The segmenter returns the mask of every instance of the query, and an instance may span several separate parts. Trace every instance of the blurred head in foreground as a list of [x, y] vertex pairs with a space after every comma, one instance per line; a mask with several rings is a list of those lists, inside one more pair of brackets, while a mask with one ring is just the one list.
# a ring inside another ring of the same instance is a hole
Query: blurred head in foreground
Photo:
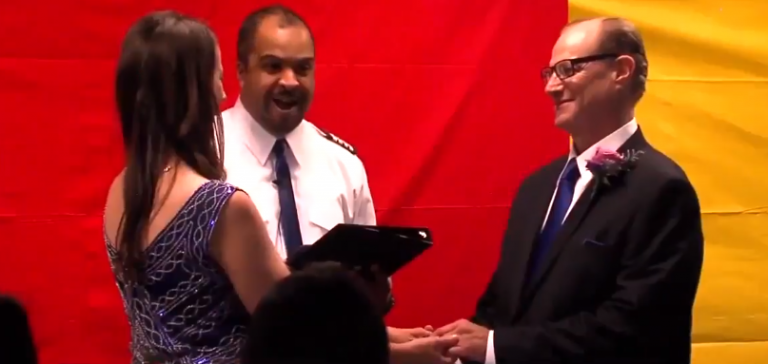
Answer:
[[364, 284], [357, 275], [335, 263], [319, 263], [293, 274], [282, 281], [261, 301], [254, 312], [248, 333], [249, 337], [243, 352], [243, 364], [389, 364], [389, 346], [385, 323], [365, 290]]
[[4, 363], [7, 361], [16, 364], [37, 364], [37, 354], [26, 311], [20, 303], [14, 299], [10, 297], [0, 295], [0, 362]]

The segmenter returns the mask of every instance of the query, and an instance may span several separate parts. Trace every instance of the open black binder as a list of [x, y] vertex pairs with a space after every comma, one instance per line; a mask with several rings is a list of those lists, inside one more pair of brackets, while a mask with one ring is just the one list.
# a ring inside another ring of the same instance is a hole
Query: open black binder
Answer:
[[364, 268], [376, 265], [385, 274], [390, 276], [420, 255], [432, 246], [432, 235], [428, 228], [373, 226], [349, 224], [339, 224], [310, 246], [306, 246], [288, 259], [287, 264], [294, 269], [300, 269], [314, 262], [331, 261], [338, 262], [350, 267], [360, 267]]

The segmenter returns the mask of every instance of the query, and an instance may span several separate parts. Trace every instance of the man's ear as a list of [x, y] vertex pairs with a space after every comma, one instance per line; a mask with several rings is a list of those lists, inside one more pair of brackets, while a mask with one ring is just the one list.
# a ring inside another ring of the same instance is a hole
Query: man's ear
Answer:
[[243, 87], [244, 80], [245, 74], [247, 70], [247, 65], [242, 64], [241, 62], [237, 62], [237, 74], [238, 82], [241, 88]]
[[617, 58], [615, 62], [616, 66], [615, 75], [615, 80], [618, 85], [627, 86], [632, 82], [633, 75], [635, 71], [636, 67], [636, 63], [634, 59], [630, 56], [626, 55], [622, 55]]

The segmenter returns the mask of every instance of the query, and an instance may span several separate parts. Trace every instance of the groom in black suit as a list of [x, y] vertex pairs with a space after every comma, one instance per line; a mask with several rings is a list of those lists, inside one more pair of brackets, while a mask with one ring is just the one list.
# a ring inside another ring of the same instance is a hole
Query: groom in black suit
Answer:
[[471, 320], [460, 320], [436, 330], [436, 335], [457, 335], [461, 342], [449, 351], [465, 363], [532, 364], [561, 363], [586, 364], [677, 364], [690, 363], [692, 312], [703, 260], [703, 235], [697, 194], [681, 168], [646, 141], [634, 117], [634, 108], [644, 92], [648, 65], [642, 40], [634, 26], [624, 19], [602, 18], [572, 23], [566, 26], [553, 49], [550, 65], [542, 71], [547, 92], [555, 102], [555, 124], [572, 135], [571, 152], [535, 172], [522, 183], [513, 202], [499, 262]]

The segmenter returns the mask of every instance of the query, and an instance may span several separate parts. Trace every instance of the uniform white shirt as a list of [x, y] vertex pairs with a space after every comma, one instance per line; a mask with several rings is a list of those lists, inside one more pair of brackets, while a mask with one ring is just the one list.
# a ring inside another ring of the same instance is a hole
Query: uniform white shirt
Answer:
[[[353, 147], [337, 137], [318, 128], [304, 119], [296, 129], [284, 136], [289, 148], [285, 152], [291, 175], [303, 244], [312, 244], [336, 225], [342, 223], [376, 225], [376, 218], [365, 170]], [[224, 132], [224, 161], [228, 182], [244, 190], [250, 197], [261, 214], [270, 236], [281, 256], [286, 259], [286, 248], [279, 224], [280, 208], [277, 187], [273, 182], [276, 178], [274, 170], [274, 157], [271, 153], [276, 138], [259, 125], [238, 100], [236, 105], [223, 112]]]
[[[631, 121], [604, 138], [589, 148], [579, 155], [571, 148], [568, 160], [576, 158], [577, 165], [580, 175], [574, 189], [574, 195], [568, 210], [564, 219], [567, 217], [593, 177], [593, 175], [587, 167], [587, 163], [595, 154], [598, 148], [614, 151], [618, 150], [638, 129], [638, 124], [634, 118]], [[486, 351], [486, 357], [485, 364], [496, 364], [493, 337], [494, 332], [492, 329], [489, 333]], [[552, 206], [556, 189], [553, 194], [547, 214], [542, 224], [542, 231], [545, 224]]]

